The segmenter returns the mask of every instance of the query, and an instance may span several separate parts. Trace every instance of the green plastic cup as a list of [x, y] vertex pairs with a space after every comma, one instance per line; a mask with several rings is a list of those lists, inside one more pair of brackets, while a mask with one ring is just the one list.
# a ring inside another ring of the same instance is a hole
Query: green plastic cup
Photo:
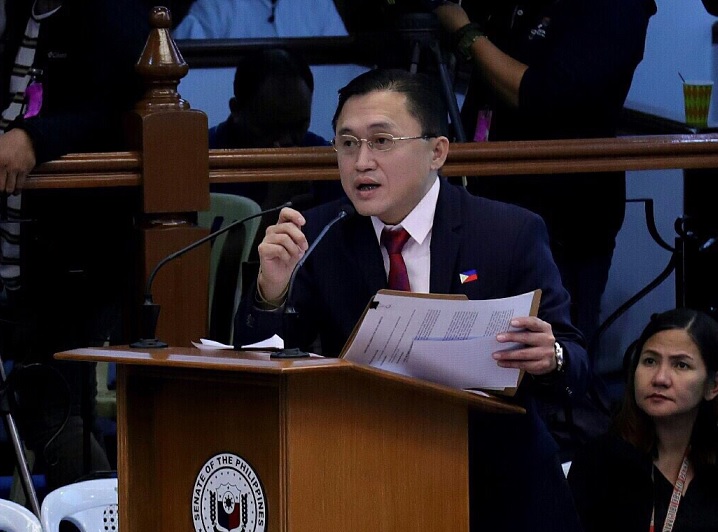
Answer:
[[701, 128], [707, 127], [713, 83], [713, 81], [685, 81], [683, 85], [686, 124], [692, 127]]

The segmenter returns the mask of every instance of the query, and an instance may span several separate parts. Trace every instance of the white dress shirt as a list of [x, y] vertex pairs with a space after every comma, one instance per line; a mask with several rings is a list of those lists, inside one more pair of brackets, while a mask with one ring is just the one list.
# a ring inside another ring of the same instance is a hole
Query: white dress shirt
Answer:
[[[390, 226], [383, 223], [379, 218], [372, 215], [371, 219], [379, 244], [381, 240], [381, 234], [384, 228], [392, 229], [402, 227], [409, 233], [410, 238], [404, 246], [402, 252], [406, 266], [412, 292], [429, 293], [430, 285], [430, 252], [431, 234], [440, 186], [438, 177], [428, 192], [411, 212], [397, 226]], [[387, 279], [389, 270], [389, 257], [386, 249], [380, 243]]]

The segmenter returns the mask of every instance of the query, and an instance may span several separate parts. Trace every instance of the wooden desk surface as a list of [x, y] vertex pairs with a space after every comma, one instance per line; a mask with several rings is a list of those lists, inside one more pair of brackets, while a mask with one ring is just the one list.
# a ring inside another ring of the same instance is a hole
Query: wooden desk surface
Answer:
[[356, 372], [387, 381], [403, 387], [413, 388], [417, 393], [442, 394], [448, 401], [460, 402], [490, 413], [525, 413], [525, 409], [501, 398], [487, 397], [441, 385], [400, 375], [339, 359], [314, 356], [305, 359], [279, 360], [270, 358], [272, 351], [208, 349], [173, 347], [148, 350], [131, 348], [127, 345], [114, 347], [82, 348], [56, 353], [55, 358], [63, 360], [106, 362], [113, 362], [121, 365], [200, 369], [265, 374], [291, 374], [299, 372]]

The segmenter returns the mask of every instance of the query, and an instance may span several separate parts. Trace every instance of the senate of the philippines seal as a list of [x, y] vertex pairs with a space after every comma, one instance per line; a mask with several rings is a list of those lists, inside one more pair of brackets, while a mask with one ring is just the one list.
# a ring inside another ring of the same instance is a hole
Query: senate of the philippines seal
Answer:
[[266, 531], [267, 515], [266, 499], [261, 481], [251, 466], [241, 457], [227, 452], [211, 457], [200, 470], [196, 478], [192, 495], [192, 513], [195, 532], [262, 532]]

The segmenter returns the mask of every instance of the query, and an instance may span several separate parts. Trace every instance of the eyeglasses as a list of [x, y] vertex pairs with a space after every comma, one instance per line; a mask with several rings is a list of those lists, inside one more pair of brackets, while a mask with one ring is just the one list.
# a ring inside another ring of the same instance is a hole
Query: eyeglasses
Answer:
[[331, 144], [337, 152], [343, 155], [349, 155], [356, 154], [360, 149], [363, 142], [366, 142], [367, 146], [372, 150], [383, 151], [390, 151], [395, 145], [396, 141], [421, 139], [426, 140], [436, 137], [433, 135], [411, 136], [405, 137], [396, 137], [387, 133], [378, 133], [370, 136], [367, 140], [350, 135], [340, 135], [331, 140]]

